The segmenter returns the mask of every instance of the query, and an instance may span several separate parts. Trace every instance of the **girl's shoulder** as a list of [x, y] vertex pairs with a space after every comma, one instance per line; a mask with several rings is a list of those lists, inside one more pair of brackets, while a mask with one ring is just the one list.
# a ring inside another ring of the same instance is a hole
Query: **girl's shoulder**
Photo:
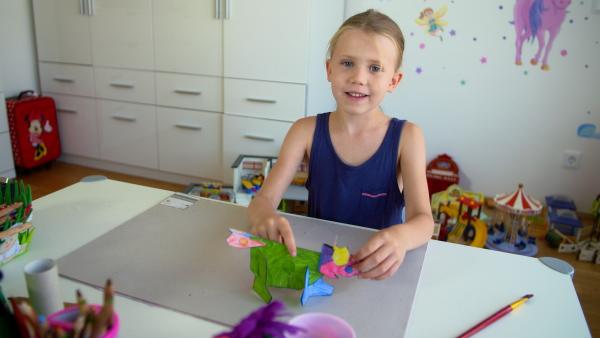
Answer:
[[288, 133], [289, 138], [297, 142], [302, 143], [304, 148], [306, 152], [306, 156], [309, 156], [311, 149], [313, 139], [316, 126], [317, 116], [309, 116], [300, 119], [293, 123]]
[[317, 122], [316, 116], [309, 116], [300, 119], [294, 122], [289, 131], [295, 133], [293, 134], [301, 135], [305, 137], [310, 137], [311, 139], [313, 134], [316, 127], [316, 120]]
[[403, 125], [402, 130], [401, 136], [399, 142], [399, 150], [400, 154], [405, 148], [412, 147], [424, 144], [424, 138], [422, 129], [418, 125], [414, 123], [409, 121], [405, 121]]
[[294, 126], [298, 128], [307, 129], [314, 129], [316, 125], [317, 116], [308, 116], [299, 119], [294, 122]]

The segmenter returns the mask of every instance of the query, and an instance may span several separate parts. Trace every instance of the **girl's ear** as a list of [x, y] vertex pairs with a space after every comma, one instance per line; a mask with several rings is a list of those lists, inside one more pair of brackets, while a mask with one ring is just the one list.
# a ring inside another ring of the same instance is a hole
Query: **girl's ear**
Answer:
[[398, 72], [394, 74], [388, 87], [388, 92], [393, 92], [393, 90], [397, 87], [401, 80], [403, 76], [403, 74], [402, 73], [398, 71]]
[[330, 83], [331, 81], [330, 77], [331, 73], [331, 59], [327, 59], [326, 62], [326, 71], [327, 79]]

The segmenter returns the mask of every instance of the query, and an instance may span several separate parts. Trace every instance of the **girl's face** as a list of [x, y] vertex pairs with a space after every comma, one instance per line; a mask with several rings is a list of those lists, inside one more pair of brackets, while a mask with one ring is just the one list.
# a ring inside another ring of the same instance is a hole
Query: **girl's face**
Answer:
[[397, 48], [393, 41], [384, 35], [367, 33], [359, 29], [349, 29], [340, 35], [331, 57], [326, 64], [328, 81], [331, 82], [332, 90], [339, 111], [351, 114], [367, 114], [379, 111], [379, 106], [386, 93], [394, 90], [400, 81], [402, 74], [396, 71]]

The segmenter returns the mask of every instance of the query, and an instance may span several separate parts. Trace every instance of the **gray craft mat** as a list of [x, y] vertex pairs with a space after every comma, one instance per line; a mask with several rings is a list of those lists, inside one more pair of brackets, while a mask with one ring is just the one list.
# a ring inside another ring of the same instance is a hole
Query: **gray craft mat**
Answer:
[[[118, 294], [225, 325], [232, 325], [264, 303], [251, 289], [254, 275], [249, 271], [249, 250], [229, 247], [226, 242], [229, 228], [247, 229], [246, 209], [236, 205], [203, 199], [183, 210], [158, 204], [100, 237], [61, 258], [58, 263], [59, 273], [64, 277], [97, 287], [102, 287], [109, 276], [113, 281]], [[273, 297], [283, 301], [292, 315], [307, 312], [326, 312], [342, 317], [352, 325], [359, 337], [372, 336], [403, 337], [408, 322], [426, 250], [425, 245], [408, 253], [402, 266], [394, 276], [383, 281], [353, 279], [325, 280], [335, 286], [334, 296], [310, 298], [305, 308], [299, 302], [301, 291], [297, 290], [269, 288]], [[351, 252], [357, 250], [372, 234], [372, 230], [287, 214], [293, 226], [298, 246], [318, 251], [324, 242], [332, 244], [337, 234], [337, 244], [348, 246]]]

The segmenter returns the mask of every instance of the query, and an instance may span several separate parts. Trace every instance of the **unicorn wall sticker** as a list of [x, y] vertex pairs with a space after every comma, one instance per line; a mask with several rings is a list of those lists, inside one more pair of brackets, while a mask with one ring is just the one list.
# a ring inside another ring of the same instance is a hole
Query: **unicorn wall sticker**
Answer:
[[[567, 12], [567, 7], [571, 4], [571, 0], [516, 0], [514, 8], [514, 23], [516, 34], [516, 57], [515, 62], [517, 66], [522, 64], [521, 57], [523, 41], [531, 39], [532, 43], [536, 38], [538, 42], [538, 49], [535, 55], [529, 62], [533, 65], [538, 65], [542, 51], [544, 51], [542, 62], [542, 70], [549, 70], [548, 60], [548, 56], [553, 46], [554, 41], [559, 32]], [[549, 34], [547, 43], [546, 41], [546, 30]]]

